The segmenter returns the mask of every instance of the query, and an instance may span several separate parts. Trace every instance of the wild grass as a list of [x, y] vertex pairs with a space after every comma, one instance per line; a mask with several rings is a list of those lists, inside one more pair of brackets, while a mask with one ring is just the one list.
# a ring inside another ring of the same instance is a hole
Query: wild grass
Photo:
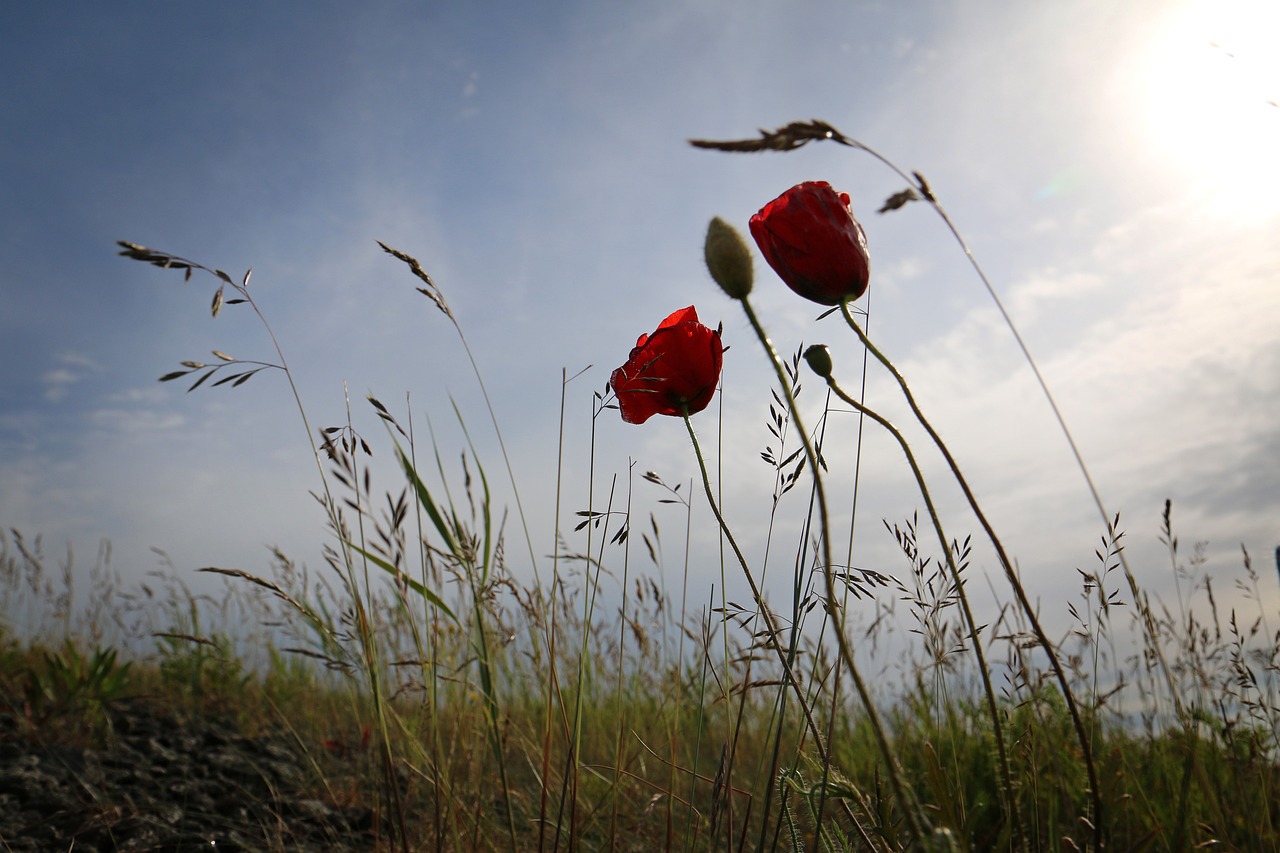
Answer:
[[[539, 558], [493, 406], [487, 407], [521, 523], [514, 545], [468, 418], [454, 408], [464, 447], [445, 447], [413, 420], [413, 407], [366, 401], [386, 437], [361, 435], [349, 401], [341, 424], [314, 428], [280, 345], [254, 302], [249, 281], [171, 254], [123, 242], [126, 257], [216, 280], [212, 314], [243, 304], [255, 313], [276, 352], [273, 361], [189, 360], [161, 380], [234, 387], [276, 369], [285, 376], [318, 470], [317, 498], [331, 531], [322, 566], [313, 572], [278, 552], [269, 572], [206, 568], [225, 584], [222, 595], [195, 594], [184, 571], [170, 564], [127, 587], [103, 547], [88, 576], [98, 594], [81, 601], [71, 553], [58, 563], [16, 530], [0, 537], [0, 705], [18, 709], [31, 737], [52, 736], [124, 695], [146, 694], [196, 714], [215, 709], [237, 715], [243, 726], [284, 725], [311, 761], [316, 789], [335, 802], [369, 804], [385, 850], [1280, 850], [1280, 629], [1266, 602], [1274, 599], [1245, 550], [1239, 569], [1210, 567], [1201, 548], [1181, 549], [1168, 502], [1158, 524], [1177, 596], [1168, 604], [1144, 592], [1139, 576], [1158, 581], [1154, 567], [1129, 567], [1119, 517], [1103, 509], [1096, 565], [1079, 570], [1079, 596], [1046, 615], [1033, 599], [947, 447], [886, 355], [876, 348], [846, 302], [839, 310], [870, 356], [894, 377], [931, 446], [914, 449], [896, 427], [843, 385], [820, 351], [803, 355], [828, 390], [816, 430], [797, 401], [805, 376], [800, 352], [781, 358], [745, 293], [739, 299], [776, 370], [774, 387], [759, 389], [770, 435], [760, 487], [773, 501], [763, 554], [744, 551], [721, 504], [722, 460], [703, 454], [703, 436], [723, 427], [712, 413], [685, 420], [694, 453], [676, 485], [653, 471], [596, 471], [596, 425], [616, 407], [607, 388], [593, 393], [587, 507], [565, 512], [563, 475], [537, 496], [555, 506], [554, 553]], [[838, 406], [898, 438], [925, 515], [882, 521], [904, 559], [900, 572], [859, 568], [833, 550], [864, 507], [840, 504], [825, 488], [829, 459], [856, 465], [858, 450], [826, 440], [826, 417]], [[928, 451], [944, 458], [1001, 570], [994, 618], [982, 622], [969, 602], [975, 542], [939, 513], [916, 457]], [[690, 560], [695, 507], [711, 507], [727, 555], [711, 588]], [[727, 150], [789, 150], [822, 138], [870, 151], [815, 121], [739, 143], [698, 143]], [[470, 357], [462, 325], [423, 266], [405, 252], [382, 246], [425, 286], [416, 288], [448, 319]], [[946, 215], [919, 174], [885, 209], [924, 199]], [[396, 464], [391, 488], [375, 487], [374, 447], [388, 449]], [[1055, 640], [1042, 625], [1047, 616], [1070, 618], [1071, 630]], [[1254, 612], [1219, 607], [1223, 582]], [[560, 469], [570, 376], [562, 376]], [[776, 579], [780, 552], [791, 565], [784, 584]], [[774, 540], [787, 528], [800, 530], [791, 546]], [[750, 598], [729, 597], [745, 581]]]
[[[804, 724], [753, 637], [750, 611], [726, 618], [709, 606], [682, 617], [650, 570], [632, 574], [626, 607], [583, 624], [586, 581], [565, 582], [556, 605], [557, 660], [530, 640], [547, 630], [535, 590], [499, 569], [484, 604], [491, 633], [489, 699], [478, 670], [475, 625], [449, 623], [432, 633], [434, 684], [422, 681], [423, 661], [385, 657], [385, 711], [398, 800], [390, 799], [366, 683], [355, 670], [292, 652], [283, 634], [311, 632], [297, 608], [278, 599], [253, 603], [267, 631], [231, 644], [240, 622], [224, 602], [257, 597], [228, 579], [225, 596], [191, 599], [171, 567], [144, 584], [161, 595], [120, 588], [104, 604], [124, 611], [146, 600], [128, 630], [94, 642], [91, 620], [74, 613], [68, 635], [57, 601], [65, 595], [26, 542], [24, 556], [11, 533], [0, 540], [4, 613], [41, 612], [42, 633], [4, 636], [0, 704], [21, 709], [33, 738], [94, 733], [97, 708], [125, 696], [147, 696], [190, 714], [231, 713], [249, 731], [285, 725], [313, 762], [315, 791], [336, 804], [405, 810], [408, 838], [388, 827], [385, 849], [513, 849], [532, 849], [602, 849], [814, 849], [815, 834], [833, 849], [866, 849], [846, 804], [876, 849], [910, 848], [901, 807], [887, 788], [874, 731], [849, 697], [832, 698], [832, 654], [802, 637], [795, 653], [810, 708], [820, 714], [831, 755], [825, 768]], [[1157, 624], [1192, 719], [1186, 726], [1170, 716], [1149, 652], [1115, 657], [1142, 634], [1130, 607], [1109, 591], [1115, 569], [1111, 543], [1095, 568], [1081, 574], [1080, 599], [1069, 606], [1082, 620], [1060, 648], [1084, 705], [1108, 808], [1105, 838], [1112, 849], [1274, 849], [1278, 838], [1275, 669], [1280, 644], [1260, 626], [1267, 615], [1214, 614], [1214, 577], [1201, 561], [1175, 564], [1196, 591]], [[910, 568], [888, 588], [908, 601], [920, 642], [898, 666], [897, 693], [880, 698], [895, 755], [933, 825], [946, 827], [956, 849], [1009, 849], [992, 733], [953, 604], [955, 592], [935, 557], [922, 554], [910, 519], [895, 530]], [[1001, 702], [1027, 850], [1083, 850], [1089, 844], [1087, 779], [1064, 702], [1012, 610], [991, 631], [1006, 685]], [[367, 608], [387, 648], [411, 642], [400, 591], [384, 585]], [[334, 613], [333, 633], [349, 643], [350, 606]], [[507, 781], [505, 789], [491, 738], [494, 706]], [[862, 644], [889, 641], [883, 621], [858, 636]], [[1225, 583], [1260, 581], [1245, 562]], [[548, 684], [556, 691], [549, 744], [545, 721]], [[459, 612], [470, 590], [457, 586]]]

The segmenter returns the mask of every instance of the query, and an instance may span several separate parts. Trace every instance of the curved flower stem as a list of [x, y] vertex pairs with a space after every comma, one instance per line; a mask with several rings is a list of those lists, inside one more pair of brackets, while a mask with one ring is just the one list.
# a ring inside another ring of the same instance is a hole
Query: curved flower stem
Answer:
[[[855, 139], [848, 138], [833, 130], [828, 137], [839, 144], [865, 152], [886, 166], [919, 192], [942, 220], [963, 252], [992, 300], [1028, 364], [1061, 430], [1089, 490], [1109, 537], [1116, 536], [1115, 522], [1106, 507], [1071, 431], [1038, 365], [985, 272], [959, 230], [926, 181], [918, 172], [909, 176], [894, 163], [874, 149]], [[1149, 612], [1139, 604], [1139, 608], [1143, 615], [1142, 623], [1150, 647], [1156, 655], [1177, 715], [1184, 722], [1187, 717], [1170, 669], [1157, 638], [1156, 628]], [[1137, 581], [1124, 554], [1120, 553], [1118, 557], [1136, 604], [1142, 600]]]
[[866, 713], [886, 765], [892, 788], [907, 814], [908, 824], [916, 846], [920, 849], [929, 833], [927, 821], [916, 797], [905, 781], [868, 688], [856, 663], [846, 636], [843, 610], [837, 606], [835, 581], [830, 541], [830, 526], [827, 502], [818, 456], [803, 421], [787, 374], [777, 353], [751, 305], [748, 296], [743, 296], [739, 301], [762, 346], [769, 358], [784, 394], [797, 432], [804, 447], [807, 463], [814, 479], [819, 508], [821, 526], [822, 570], [826, 594], [826, 608], [832, 619], [839, 652], [847, 668]]
[[868, 338], [850, 312], [846, 303], [841, 308], [841, 314], [866, 348], [894, 377], [914, 415], [940, 451], [984, 531], [992, 543], [1001, 566], [1023, 612], [1027, 617], [1038, 642], [1046, 652], [1067, 705], [1084, 758], [1091, 788], [1091, 796], [1094, 812], [1095, 846], [1100, 848], [1103, 823], [1103, 806], [1091, 747], [1077, 704], [1069, 687], [1065, 672], [1051, 643], [1043, 629], [1025, 591], [999, 538], [976, 499], [967, 481], [941, 437], [921, 411], [905, 379], [892, 363]]
[[[829, 762], [828, 747], [801, 688], [788, 662], [788, 656], [779, 644], [780, 631], [751, 572], [746, 559], [731, 530], [724, 519], [713, 491], [703, 454], [686, 409], [683, 419], [695, 453], [708, 503], [726, 540], [729, 544], [742, 569], [769, 635], [771, 645], [777, 654], [787, 682], [795, 692], [809, 729], [824, 765]], [[870, 850], [876, 848], [857, 817], [850, 812], [848, 814]], [[896, 768], [891, 768], [891, 772], [897, 773]]]
[[1006, 812], [1013, 825], [1015, 833], [1019, 832], [1020, 819], [1010, 771], [999, 709], [977, 627], [952, 549], [948, 544], [940, 519], [923, 475], [912, 450], [903, 435], [891, 422], [844, 391], [829, 375], [826, 379], [829, 388], [842, 400], [856, 409], [860, 414], [870, 418], [887, 430], [899, 444], [904, 453], [920, 491], [955, 585], [974, 651], [983, 684], [993, 728], [1006, 803]]

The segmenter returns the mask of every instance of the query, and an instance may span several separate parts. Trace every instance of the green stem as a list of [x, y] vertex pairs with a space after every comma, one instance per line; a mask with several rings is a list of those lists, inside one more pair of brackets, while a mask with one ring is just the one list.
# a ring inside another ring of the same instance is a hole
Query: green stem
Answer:
[[[1078, 706], [1070, 689], [1065, 672], [1049, 640], [998, 536], [982, 510], [972, 490], [942, 438], [923, 414], [903, 376], [892, 363], [867, 337], [845, 305], [841, 311], [847, 323], [858, 336], [866, 348], [895, 378], [911, 410], [943, 456], [975, 515], [994, 548], [1001, 566], [1022, 610], [1027, 617], [1039, 644], [1044, 648], [1067, 705], [1085, 761], [1091, 787], [1091, 795], [1096, 827], [1103, 827], [1103, 806], [1092, 752]], [[1095, 837], [1095, 842], [1100, 844], [1100, 838]]]
[[893, 424], [876, 412], [853, 398], [841, 389], [832, 377], [826, 377], [828, 387], [842, 400], [886, 429], [900, 445], [915, 478], [956, 588], [962, 610], [969, 632], [988, 704], [988, 712], [992, 722], [1003, 787], [1005, 792], [1007, 813], [1015, 826], [1019, 825], [1019, 812], [1013, 787], [999, 709], [977, 627], [954, 554], [948, 543], [928, 487], [912, 450], [905, 438]]
[[[795, 693], [823, 764], [829, 761], [828, 748], [800, 685], [795, 677], [786, 653], [777, 640], [781, 634], [749, 567], [744, 554], [723, 517], [713, 492], [701, 447], [686, 410], [682, 416], [696, 456], [707, 500], [724, 536], [741, 567], [761, 616], [765, 621], [771, 644], [777, 654], [787, 682]], [[860, 822], [850, 812], [849, 816], [868, 844], [870, 840]], [[890, 766], [891, 775], [898, 773], [896, 766]], [[891, 762], [893, 757], [891, 751], [886, 754]]]
[[[1084, 479], [1109, 536], [1115, 536], [1113, 517], [1107, 510], [1071, 431], [1034, 358], [982, 267], [964, 238], [923, 177], [918, 173], [909, 176], [889, 159], [865, 144], [833, 130], [827, 137], [839, 144], [865, 152], [886, 166], [919, 192], [943, 221], [960, 247], [991, 298], [1033, 373], [1067, 442], [1078, 467]], [[1185, 723], [1187, 717], [1170, 669], [1158, 640], [1158, 633], [1150, 612], [1142, 608], [1139, 587], [1125, 555], [1121, 552], [1119, 559], [1132, 595], [1142, 614], [1142, 623], [1149, 647], [1156, 656], [1177, 715]], [[1095, 843], [1101, 844], [1101, 829], [1095, 833]]]
[[[1116, 532], [1112, 517], [1102, 501], [1102, 496], [1089, 471], [1089, 466], [1084, 464], [1084, 457], [1051, 391], [1032, 354], [1001, 299], [963, 236], [927, 182], [916, 172], [914, 181], [885, 156], [858, 141], [838, 135], [832, 139], [839, 143], [866, 152], [897, 173], [904, 180], [918, 187], [925, 199], [942, 220], [969, 261], [983, 286], [987, 291], [1018, 346], [1042, 391], [1055, 420], [1068, 444], [1091, 495], [1109, 535], [1114, 538]], [[1143, 620], [1143, 628], [1147, 630], [1149, 646], [1155, 651], [1176, 712], [1180, 720], [1187, 719], [1169, 665], [1165, 660], [1165, 654], [1157, 640], [1155, 623], [1147, 612]], [[1135, 602], [1139, 599], [1138, 582], [1129, 566], [1129, 561], [1120, 553], [1120, 565], [1124, 567], [1124, 573]]]
[[818, 500], [821, 527], [822, 569], [826, 593], [826, 607], [833, 624], [840, 656], [844, 661], [866, 712], [888, 770], [891, 787], [907, 813], [910, 832], [917, 847], [921, 847], [928, 834], [927, 822], [917, 799], [905, 781], [868, 688], [857, 666], [846, 636], [843, 610], [837, 607], [835, 581], [830, 541], [830, 527], [825, 488], [817, 455], [804, 424], [783, 364], [752, 307], [747, 296], [739, 300], [749, 321], [769, 359], [782, 389], [795, 426], [805, 450], [807, 463], [813, 476]]
[[746, 559], [720, 510], [711, 485], [703, 453], [686, 411], [683, 419], [694, 450], [708, 503], [723, 533], [742, 569], [770, 636], [770, 643], [777, 652], [789, 684], [793, 686], [801, 700], [808, 725], [815, 738], [820, 755], [826, 756], [826, 744], [819, 735], [820, 731], [800, 691], [800, 687], [787, 661], [786, 656], [778, 641], [781, 634], [765, 601], [762, 593], [751, 572]]
[[[298, 387], [280, 344], [264, 314], [247, 290], [247, 283], [234, 286], [243, 296], [261, 323], [271, 342], [287, 380], [306, 434], [320, 477], [325, 498], [323, 503], [341, 547], [355, 610], [355, 619], [362, 648], [380, 740], [380, 750], [393, 808], [401, 831], [401, 846], [407, 851], [407, 836], [404, 825], [404, 812], [393, 770], [393, 762], [380, 674], [380, 664], [376, 641], [364, 600], [360, 595], [355, 572], [354, 558], [348, 545], [336, 502], [332, 494], [320, 455]], [[366, 589], [368, 595], [368, 561], [363, 559]], [[357, 514], [363, 526], [363, 511]], [[358, 487], [355, 496], [360, 499]]]

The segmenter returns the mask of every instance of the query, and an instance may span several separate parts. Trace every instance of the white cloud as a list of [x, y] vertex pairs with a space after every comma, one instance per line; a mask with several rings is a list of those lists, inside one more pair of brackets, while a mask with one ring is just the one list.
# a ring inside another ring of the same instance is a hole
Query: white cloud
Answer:
[[46, 385], [43, 396], [46, 401], [56, 402], [64, 397], [70, 385], [78, 381], [81, 377], [71, 371], [64, 368], [60, 368], [44, 372], [41, 377], [42, 382]]
[[41, 376], [41, 380], [45, 387], [42, 396], [48, 402], [58, 402], [65, 398], [71, 386], [79, 382], [89, 373], [99, 370], [98, 364], [85, 355], [71, 351], [65, 351], [58, 354], [54, 359], [59, 366], [44, 372]]
[[151, 410], [96, 409], [89, 414], [89, 421], [97, 426], [115, 431], [126, 432], [166, 430], [174, 430], [186, 426], [187, 418], [180, 413]]
[[1010, 288], [1012, 295], [1007, 302], [1007, 308], [1020, 324], [1033, 324], [1055, 309], [1058, 304], [1069, 301], [1089, 300], [1107, 287], [1109, 283], [1106, 277], [1095, 271], [1064, 271], [1050, 267], [1032, 272]]

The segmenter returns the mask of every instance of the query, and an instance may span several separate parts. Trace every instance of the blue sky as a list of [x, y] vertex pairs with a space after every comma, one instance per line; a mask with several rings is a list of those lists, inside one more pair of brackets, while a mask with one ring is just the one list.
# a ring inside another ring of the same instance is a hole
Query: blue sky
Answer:
[[[980, 257], [1052, 386], [1112, 511], [1121, 511], [1139, 578], [1163, 595], [1173, 586], [1155, 534], [1166, 496], [1184, 540], [1208, 540], [1211, 571], [1234, 579], [1242, 542], [1267, 571], [1280, 539], [1280, 145], [1280, 75], [1272, 47], [1280, 22], [1270, 2], [555, 3], [177, 4], [127, 4], [9, 5], [0, 12], [5, 128], [0, 144], [0, 524], [87, 558], [109, 537], [116, 567], [133, 578], [156, 565], [157, 546], [185, 571], [212, 564], [265, 573], [272, 544], [315, 566], [326, 531], [309, 492], [318, 478], [286, 386], [276, 374], [188, 394], [155, 378], [213, 349], [268, 360], [271, 344], [243, 306], [208, 317], [213, 284], [116, 258], [114, 240], [127, 239], [239, 274], [253, 267], [251, 288], [284, 347], [315, 425], [344, 423], [346, 382], [358, 428], [386, 453], [382, 430], [361, 399], [369, 392], [436, 425], [446, 460], [463, 447], [447, 400], [457, 398], [496, 487], [503, 471], [474, 381], [453, 331], [376, 239], [417, 256], [445, 292], [477, 356], [511, 452], [540, 555], [551, 551], [561, 375], [593, 366], [567, 389], [565, 528], [586, 504], [593, 391], [667, 312], [694, 303], [707, 324], [724, 323], [723, 455], [727, 513], [759, 555], [772, 482], [758, 454], [767, 441], [768, 372], [738, 308], [713, 287], [700, 261], [704, 226], [716, 214], [738, 225], [792, 183], [821, 178], [849, 193], [871, 241], [872, 335], [899, 365], [965, 468], [1042, 602], [1073, 593], [1102, 530], [1078, 471], [1006, 328], [941, 223], [921, 204], [881, 217], [875, 208], [902, 183], [871, 158], [829, 145], [781, 155], [732, 156], [692, 150], [688, 137], [737, 138], [796, 119], [821, 118], [928, 178]], [[895, 446], [879, 434], [866, 439], [855, 562], [904, 573], [880, 520], [901, 521], [919, 504]], [[608, 412], [596, 422], [596, 500], [630, 461], [678, 483], [696, 472], [681, 423], [663, 418], [635, 428]], [[856, 341], [790, 292], [758, 261], [755, 303], [781, 350], [821, 341], [833, 346], [839, 374], [855, 382]], [[718, 579], [709, 514], [701, 506], [693, 576], [703, 589]], [[903, 424], [908, 418], [885, 376], [872, 373], [867, 400]], [[679, 527], [648, 484], [636, 486], [636, 505]], [[833, 416], [832, 448], [852, 446], [849, 416]], [[697, 423], [714, 443], [715, 405]], [[956, 513], [950, 535], [978, 529]]]

